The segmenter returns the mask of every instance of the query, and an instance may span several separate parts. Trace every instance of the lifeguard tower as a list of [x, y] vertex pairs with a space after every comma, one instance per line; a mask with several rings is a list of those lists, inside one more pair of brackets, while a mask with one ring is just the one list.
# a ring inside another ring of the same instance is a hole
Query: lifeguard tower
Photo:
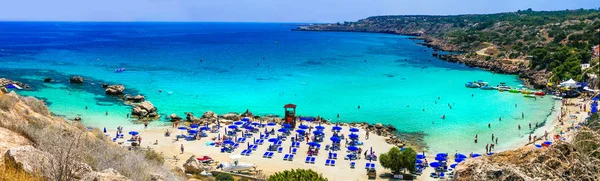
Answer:
[[296, 113], [295, 115], [296, 109], [296, 105], [294, 104], [286, 104], [285, 106], [284, 104], [284, 109], [285, 113], [284, 122], [287, 124], [291, 124], [294, 129], [296, 126]]

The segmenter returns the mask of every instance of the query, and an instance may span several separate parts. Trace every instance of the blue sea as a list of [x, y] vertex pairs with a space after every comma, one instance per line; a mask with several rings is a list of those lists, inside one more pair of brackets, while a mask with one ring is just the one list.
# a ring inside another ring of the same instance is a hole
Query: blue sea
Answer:
[[[526, 140], [529, 133], [526, 124], [546, 121], [555, 103], [549, 97], [534, 99], [525, 98], [520, 94], [464, 88], [467, 81], [482, 80], [494, 85], [504, 82], [514, 87], [522, 83], [513, 75], [502, 75], [439, 60], [432, 56], [433, 50], [418, 44], [421, 40], [414, 40], [407, 36], [383, 34], [336, 32], [308, 32], [292, 31], [298, 24], [264, 23], [91, 23], [69, 22], [0, 22], [0, 76], [22, 81], [32, 86], [33, 91], [19, 91], [20, 94], [38, 97], [46, 101], [53, 113], [70, 118], [81, 116], [85, 125], [99, 127], [133, 126], [134, 122], [126, 118], [131, 109], [113, 97], [105, 95], [100, 83], [124, 84], [128, 94], [142, 94], [157, 107], [163, 118], [173, 113], [183, 116], [185, 112], [193, 112], [198, 116], [209, 110], [221, 114], [231, 112], [243, 112], [247, 109], [257, 115], [283, 115], [283, 105], [289, 103], [298, 104], [297, 114], [307, 116], [320, 116], [336, 121], [339, 113], [341, 122], [357, 121], [395, 125], [403, 135], [422, 140], [431, 152], [484, 152], [485, 142], [490, 142], [492, 133], [500, 139], [497, 148], [502, 149]], [[72, 75], [81, 75], [86, 79], [84, 85], [70, 85], [67, 78]], [[42, 83], [45, 76], [54, 79], [54, 83]], [[480, 144], [472, 143], [475, 134], [479, 134]], [[118, 68], [126, 68], [123, 73], [114, 73]], [[518, 123], [524, 128], [517, 131]]]

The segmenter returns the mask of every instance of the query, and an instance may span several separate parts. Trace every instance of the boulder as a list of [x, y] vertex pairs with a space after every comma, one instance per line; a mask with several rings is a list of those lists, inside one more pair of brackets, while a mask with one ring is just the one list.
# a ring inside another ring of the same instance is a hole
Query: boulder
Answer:
[[122, 175], [117, 171], [111, 168], [107, 169], [106, 169], [100, 172], [90, 172], [84, 175], [82, 179], [80, 180], [99, 181], [129, 181], [131, 180]]
[[84, 80], [83, 77], [79, 76], [74, 76], [70, 77], [70, 78], [69, 82], [75, 84], [82, 84]]
[[106, 94], [109, 95], [119, 95], [123, 94], [123, 93], [125, 89], [126, 88], [122, 85], [111, 85], [113, 86], [108, 86], [105, 91]]
[[217, 118], [217, 114], [213, 113], [215, 112], [209, 111], [205, 111], [202, 117], [203, 118], [210, 118], [208, 119], [213, 118]]
[[202, 120], [194, 116], [193, 113], [189, 112], [186, 112], [186, 121], [191, 122], [198, 122], [202, 121]]
[[126, 97], [125, 95], [125, 100], [128, 101], [130, 101], [136, 103], [140, 103], [144, 101], [145, 99], [145, 97], [141, 95], [132, 96], [128, 95]]
[[241, 119], [240, 115], [239, 115], [235, 113], [229, 113], [221, 115], [222, 118], [229, 120], [235, 121], [239, 121]]
[[53, 79], [46, 77], [48, 78], [44, 78], [44, 82], [48, 83], [53, 81], [51, 80]]
[[101, 84], [101, 87], [104, 88], [108, 88], [109, 84], [103, 84], [105, 83]]
[[8, 94], [10, 92], [4, 87], [0, 87], [0, 93]]
[[175, 122], [173, 121], [179, 121], [183, 119], [174, 113], [173, 113], [168, 117], [172, 120], [171, 121]]
[[186, 174], [187, 173], [194, 174], [198, 174], [204, 171], [201, 164], [197, 159], [195, 155], [192, 155], [183, 165]]
[[81, 117], [78, 116], [73, 119], [75, 121], [81, 121]]
[[148, 101], [145, 101], [141, 103], [132, 108], [132, 115], [137, 116], [140, 118], [151, 117], [158, 117], [157, 110], [152, 103]]

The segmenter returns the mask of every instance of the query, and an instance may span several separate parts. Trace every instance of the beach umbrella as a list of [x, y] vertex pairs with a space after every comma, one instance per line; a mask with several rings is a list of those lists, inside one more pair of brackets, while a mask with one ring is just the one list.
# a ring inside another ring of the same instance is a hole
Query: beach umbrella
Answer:
[[358, 147], [354, 146], [350, 146], [349, 145], [348, 150], [353, 151], [357, 151], [358, 149]]
[[426, 158], [425, 155], [421, 154], [417, 154], [416, 157], [418, 159], [422, 159]]
[[351, 133], [353, 134], [349, 134], [349, 136], [348, 134], [349, 138], [354, 139], [356, 139], [360, 136], [356, 134]]
[[190, 128], [195, 129], [193, 128], [197, 128], [201, 125], [197, 124], [192, 124], [191, 123]]
[[435, 157], [435, 160], [440, 161], [446, 161], [446, 157]]
[[273, 142], [274, 143], [280, 140], [277, 138], [271, 138], [267, 140], [269, 141], [267, 142]]
[[449, 155], [446, 153], [439, 153], [435, 156], [438, 157], [446, 157]]
[[441, 166], [442, 165], [438, 162], [433, 162], [429, 164], [431, 165], [429, 166], [436, 168]]
[[455, 158], [455, 162], [459, 163], [465, 160], [465, 158]]
[[250, 121], [250, 118], [246, 117], [245, 117], [240, 120], [242, 121], [246, 121], [246, 122]]
[[486, 155], [490, 156], [494, 154], [493, 152], [490, 152]]
[[472, 158], [474, 158], [482, 156], [483, 155], [479, 154], [475, 153], [476, 154], [472, 154]]
[[313, 131], [313, 134], [318, 135], [322, 135], [325, 133], [321, 131]]
[[315, 121], [314, 120], [314, 118], [313, 117], [309, 117], [305, 120], [309, 122]]
[[130, 131], [129, 133], [130, 135], [134, 135], [134, 136], [139, 134], [139, 132], [135, 131]]
[[463, 154], [460, 154], [460, 153], [456, 155], [456, 158], [467, 158], [467, 156]]
[[326, 128], [323, 126], [319, 126], [321, 125], [314, 127], [318, 130], [322, 130]]
[[227, 140], [222, 143], [224, 144], [234, 144], [236, 143], [230, 140]]
[[235, 125], [229, 125], [228, 128], [232, 129], [236, 129], [239, 127]]
[[308, 145], [311, 146], [315, 146], [313, 147], [319, 146], [321, 145], [317, 142], [309, 142]]
[[276, 131], [281, 132], [283, 133], [288, 131], [288, 130], [284, 128], [281, 128]]
[[417, 159], [416, 162], [418, 164], [423, 163], [423, 160], [419, 159]]
[[184, 126], [180, 126], [179, 128], [178, 126], [178, 130], [187, 130], [188, 128]]
[[246, 126], [245, 129], [248, 129], [251, 130], [255, 128], [252, 126]]
[[292, 128], [292, 125], [290, 124], [283, 124], [283, 127], [286, 128]]
[[307, 131], [300, 129], [295, 131], [300, 134], [303, 134]]
[[547, 145], [551, 145], [553, 143], [550, 141], [544, 141], [546, 142], [542, 142]]
[[196, 130], [188, 130], [188, 133], [192, 134], [196, 134], [199, 132]]
[[299, 129], [307, 129], [310, 128], [306, 125], [301, 125], [300, 124]]
[[535, 143], [535, 147], [540, 148], [542, 148], [542, 145], [536, 144]]
[[349, 131], [352, 132], [359, 132], [359, 129], [357, 128], [350, 128]]
[[237, 121], [232, 124], [237, 125], [242, 125], [245, 123], [241, 121]]
[[329, 139], [333, 142], [337, 142], [336, 143], [341, 141], [342, 140], [338, 137], [332, 137]]
[[210, 127], [206, 126], [202, 127], [200, 127], [200, 130], [203, 131], [210, 130]]
[[337, 126], [333, 126], [332, 129], [338, 131], [342, 130], [342, 127], [335, 125]]
[[276, 126], [276, 123], [272, 122], [270, 122], [266, 125], [269, 126]]
[[261, 124], [257, 122], [252, 122], [251, 125], [255, 126], [259, 126]]
[[452, 164], [450, 166], [451, 168], [455, 168], [457, 165], [457, 163]]

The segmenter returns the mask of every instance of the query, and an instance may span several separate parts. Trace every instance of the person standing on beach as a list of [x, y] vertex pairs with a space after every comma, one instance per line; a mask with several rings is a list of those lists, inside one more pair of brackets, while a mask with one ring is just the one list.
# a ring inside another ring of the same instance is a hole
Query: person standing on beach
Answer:
[[486, 154], [489, 153], [489, 144], [486, 144], [485, 149], [486, 147]]
[[538, 128], [538, 123], [536, 121], [535, 128]]
[[499, 121], [502, 121], [502, 119], [503, 118], [499, 117]]
[[521, 128], [520, 124], [518, 124], [518, 130], [522, 129]]
[[477, 143], [478, 141], [478, 136], [477, 133], [474, 139], [474, 142]]
[[529, 135], [529, 139], [528, 137], [529, 141], [530, 143], [532, 139], [531, 134], [529, 134]]
[[148, 120], [144, 121], [144, 124], [145, 128], [144, 126], [145, 130], [148, 126], [148, 121], [146, 121]]
[[492, 143], [494, 140], [494, 134], [492, 134]]
[[529, 128], [531, 131], [532, 126], [531, 128], [531, 123], [529, 123]]
[[488, 123], [488, 128], [491, 128], [491, 123]]
[[522, 119], [524, 119], [524, 112], [522, 112]]
[[[369, 138], [369, 131], [366, 131], [366, 137], [365, 137], [367, 141]], [[310, 132], [310, 131], [309, 130], [309, 132]]]
[[181, 154], [185, 153], [184, 152], [184, 147], [182, 143], [180, 149], [181, 150]]
[[496, 137], [495, 142], [497, 146], [498, 143], [498, 137]]

